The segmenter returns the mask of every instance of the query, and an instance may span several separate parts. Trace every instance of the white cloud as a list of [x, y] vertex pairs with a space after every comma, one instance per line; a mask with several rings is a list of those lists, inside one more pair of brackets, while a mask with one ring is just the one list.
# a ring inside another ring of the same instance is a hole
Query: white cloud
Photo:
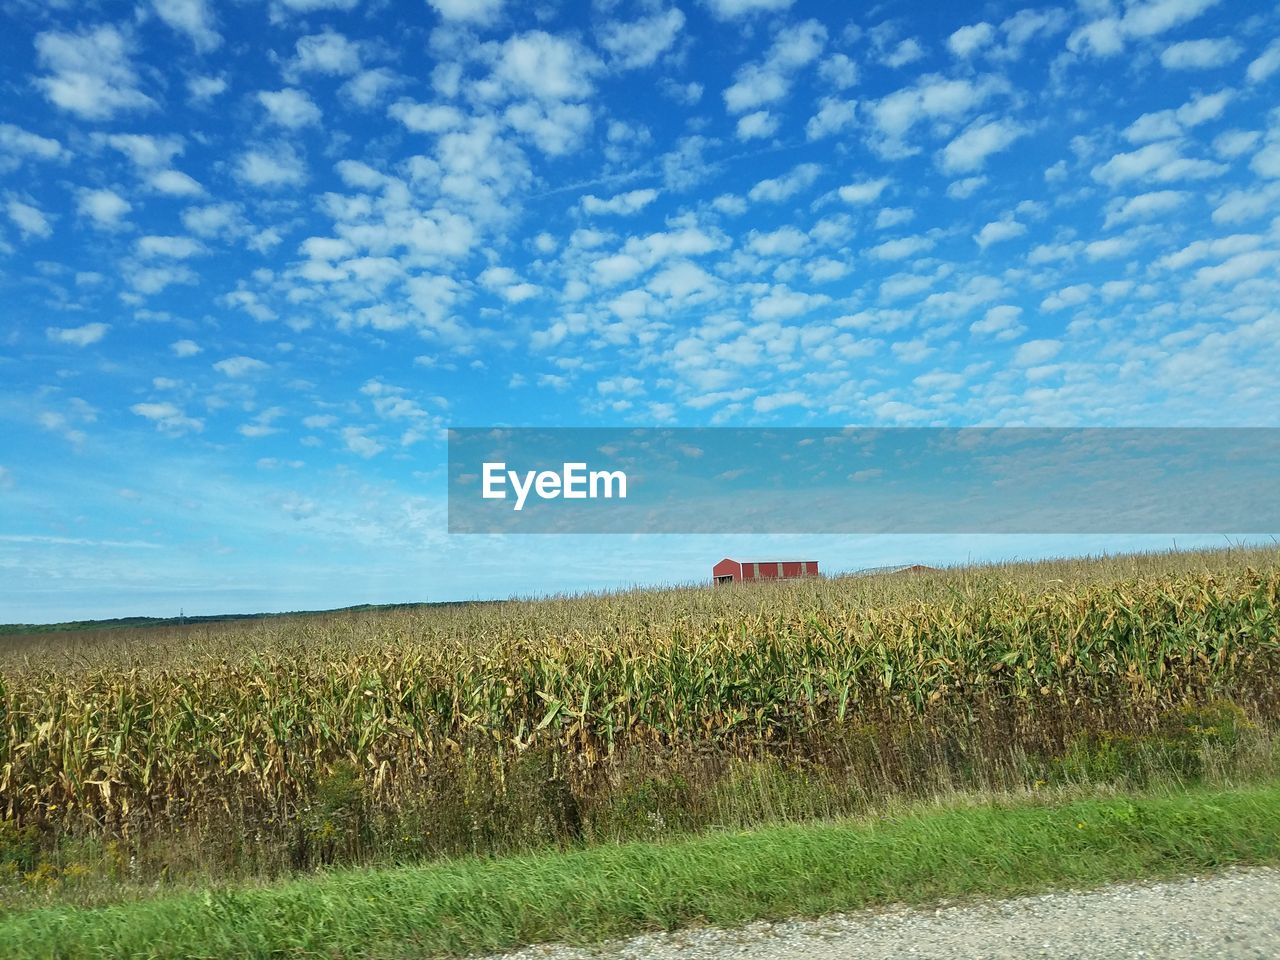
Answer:
[[1217, 136], [1213, 142], [1214, 150], [1219, 156], [1230, 159], [1240, 156], [1251, 151], [1256, 147], [1261, 136], [1257, 131], [1250, 131], [1235, 129], [1225, 131]]
[[294, 88], [286, 88], [279, 91], [263, 91], [258, 93], [257, 98], [273, 122], [288, 129], [295, 130], [310, 125], [319, 125], [322, 116], [321, 111], [304, 91]]
[[779, 202], [790, 198], [812, 186], [821, 173], [821, 165], [814, 163], [801, 163], [781, 177], [762, 180], [756, 183], [747, 194], [752, 201]]
[[1119, 54], [1124, 48], [1126, 35], [1121, 20], [1114, 17], [1106, 17], [1089, 23], [1073, 32], [1067, 42], [1068, 49], [1074, 53], [1080, 54], [1087, 53], [1097, 57], [1109, 57]]
[[479, 275], [478, 279], [481, 285], [500, 296], [509, 303], [520, 303], [535, 296], [540, 292], [537, 286], [523, 281], [515, 271], [509, 267], [495, 266], [488, 268]]
[[250, 438], [259, 438], [272, 435], [281, 431], [273, 423], [286, 413], [285, 409], [278, 406], [263, 409], [248, 423], [240, 425], [237, 430], [241, 435]]
[[38, 63], [49, 72], [35, 81], [50, 102], [62, 109], [88, 120], [107, 120], [124, 111], [151, 109], [156, 103], [138, 88], [138, 78], [129, 60], [129, 45], [124, 34], [112, 26], [100, 26], [82, 33], [46, 32], [37, 35], [35, 41]]
[[98, 321], [73, 328], [46, 328], [46, 335], [52, 342], [79, 347], [85, 347], [101, 341], [110, 329], [110, 325]]
[[590, 128], [593, 120], [591, 109], [584, 104], [566, 103], [540, 103], [535, 100], [509, 106], [503, 115], [512, 128], [529, 136], [541, 151], [551, 156], [561, 156], [577, 148]]
[[1085, 245], [1083, 252], [1087, 258], [1094, 261], [1119, 257], [1128, 256], [1136, 247], [1139, 241], [1136, 237], [1125, 235], [1092, 241]]
[[1136, 285], [1134, 281], [1128, 280], [1114, 280], [1101, 284], [1100, 291], [1103, 297], [1110, 301], [1114, 301], [1130, 295], [1133, 291]]
[[306, 169], [304, 163], [291, 146], [283, 143], [272, 146], [258, 146], [247, 151], [240, 156], [235, 168], [235, 175], [241, 182], [254, 187], [271, 188], [301, 185], [306, 179]]
[[446, 21], [488, 25], [494, 23], [500, 14], [503, 6], [503, 0], [427, 0], [428, 4]]
[[197, 418], [188, 417], [182, 409], [170, 402], [159, 402], [157, 403], [138, 403], [130, 407], [131, 412], [153, 422], [161, 432], [178, 435], [188, 432], [199, 432], [203, 430], [203, 421]]
[[779, 101], [787, 95], [790, 86], [788, 78], [776, 71], [765, 71], [754, 64], [739, 71], [738, 80], [724, 91], [724, 100], [729, 111], [735, 113], [743, 112], [762, 105]]
[[1273, 183], [1257, 190], [1238, 190], [1227, 193], [1214, 209], [1212, 216], [1214, 222], [1220, 224], [1235, 224], [1269, 215], [1271, 208], [1280, 198], [1280, 183]]
[[1004, 150], [1026, 133], [1025, 129], [1010, 120], [979, 118], [972, 123], [941, 151], [939, 162], [942, 170], [948, 173], [969, 173], [981, 169], [990, 155]]
[[1198, 94], [1177, 110], [1176, 114], [1180, 123], [1187, 127], [1194, 127], [1206, 122], [1218, 119], [1235, 96], [1235, 91], [1228, 89], [1212, 94]]
[[671, 189], [677, 191], [686, 190], [702, 182], [707, 178], [712, 162], [704, 155], [712, 142], [707, 138], [697, 134], [679, 139], [675, 148], [662, 156], [660, 160], [666, 185]]
[[1192, 20], [1220, 2], [1220, 0], [1147, 0], [1129, 4], [1123, 21], [1127, 32], [1134, 36], [1145, 37], [1158, 35]]
[[[1221, 0], [1148, 0], [1129, 3], [1123, 17], [1105, 15], [1079, 28], [1070, 35], [1067, 42], [1068, 49], [1074, 53], [1105, 57], [1117, 55], [1123, 50], [1128, 39], [1154, 37], [1196, 18]], [[1094, 7], [1104, 13], [1110, 13], [1110, 4], [1100, 4]]]
[[873, 202], [878, 199], [891, 182], [889, 178], [878, 178], [880, 179], [858, 181], [839, 188], [836, 192], [842, 201], [853, 205], [863, 205]]
[[509, 38], [500, 49], [495, 74], [515, 95], [526, 95], [545, 101], [583, 100], [593, 92], [592, 77], [599, 69], [599, 61], [588, 51], [575, 41], [541, 31], [532, 31]]
[[618, 215], [627, 215], [637, 212], [652, 203], [659, 196], [659, 191], [651, 188], [639, 189], [616, 195], [608, 199], [602, 199], [592, 195], [586, 195], [580, 200], [583, 211], [591, 215], [613, 214]]
[[131, 264], [126, 267], [126, 278], [135, 291], [147, 295], [158, 293], [171, 285], [178, 284], [192, 285], [199, 282], [198, 276], [186, 266], [165, 264], [144, 266], [140, 264]]
[[188, 98], [195, 103], [206, 103], [225, 92], [228, 86], [226, 79], [222, 76], [194, 75], [187, 79]]
[[222, 38], [214, 27], [213, 16], [204, 0], [151, 0], [152, 6], [159, 18], [172, 28], [188, 36], [198, 51], [206, 52], [216, 48], [222, 43]]
[[139, 169], [146, 170], [168, 166], [173, 159], [184, 151], [183, 138], [176, 136], [156, 136], [132, 134], [115, 134], [102, 137], [100, 141], [123, 154]]
[[170, 346], [171, 351], [179, 358], [187, 358], [199, 354], [203, 349], [195, 342], [189, 339], [183, 339], [173, 342]]
[[322, 261], [331, 261], [351, 257], [355, 251], [353, 244], [344, 238], [336, 238], [313, 236], [303, 241], [299, 247], [299, 252], [313, 260]]
[[852, 126], [856, 118], [857, 101], [825, 97], [819, 103], [819, 111], [806, 123], [806, 136], [810, 141], [838, 133]]
[[1195, 272], [1194, 281], [1198, 286], [1208, 286], [1222, 284], [1235, 284], [1253, 277], [1280, 262], [1280, 250], [1256, 250], [1250, 252], [1238, 254], [1217, 265], [1202, 267]]
[[881, 62], [890, 67], [896, 69], [910, 64], [924, 58], [926, 54], [923, 48], [915, 38], [909, 38], [901, 41], [890, 51], [881, 57]]
[[1136, 220], [1144, 220], [1171, 212], [1185, 204], [1190, 198], [1189, 194], [1179, 191], [1164, 190], [1145, 193], [1125, 200], [1118, 200], [1109, 207], [1104, 224], [1105, 228]]
[[696, 105], [702, 98], [704, 91], [704, 86], [700, 83], [691, 81], [686, 83], [677, 82], [669, 77], [662, 77], [658, 82], [658, 89], [665, 96], [679, 104], [690, 106]]
[[361, 68], [361, 57], [359, 45], [349, 40], [345, 35], [327, 28], [321, 33], [302, 37], [295, 43], [295, 55], [288, 65], [288, 73], [292, 76], [310, 73], [320, 73], [332, 76], [345, 76], [357, 73]]
[[366, 435], [361, 429], [354, 427], [344, 427], [341, 432], [342, 439], [348, 450], [366, 459], [372, 458], [385, 450], [385, 445], [377, 440]]
[[1264, 51], [1247, 66], [1246, 77], [1250, 84], [1255, 84], [1263, 82], [1268, 79], [1280, 69], [1280, 39], [1272, 41]]
[[1052, 312], [1086, 303], [1092, 293], [1092, 287], [1088, 284], [1074, 284], [1063, 288], [1045, 298], [1041, 304], [1041, 309], [1047, 312]]
[[969, 198], [988, 182], [986, 176], [974, 176], [955, 181], [948, 185], [947, 196], [956, 200], [963, 200]]
[[162, 257], [174, 259], [186, 259], [203, 252], [203, 247], [197, 242], [188, 237], [174, 236], [146, 235], [137, 240], [136, 247], [139, 255], [145, 258]]
[[808, 236], [793, 226], [785, 226], [772, 231], [751, 230], [744, 245], [754, 253], [762, 257], [785, 256], [793, 256], [804, 250], [810, 243]]
[[34, 134], [12, 124], [0, 123], [0, 173], [7, 173], [16, 170], [27, 160], [56, 161], [65, 159], [68, 155], [59, 141]]
[[1158, 269], [1181, 270], [1190, 265], [1208, 259], [1228, 257], [1255, 250], [1262, 244], [1263, 237], [1255, 234], [1237, 234], [1208, 240], [1195, 241], [1179, 250], [1161, 257], [1155, 264]]
[[778, 117], [765, 110], [760, 110], [745, 115], [739, 118], [736, 128], [737, 139], [746, 140], [772, 136], [777, 130], [780, 122]]
[[729, 113], [745, 113], [784, 99], [789, 93], [793, 74], [816, 59], [821, 53], [826, 41], [827, 33], [823, 25], [812, 19], [780, 29], [763, 61], [746, 64], [736, 72], [734, 83], [724, 90], [723, 97]]
[[712, 208], [718, 212], [731, 216], [737, 216], [746, 212], [749, 207], [745, 200], [741, 197], [733, 194], [723, 194], [716, 197], [711, 203]]
[[1125, 136], [1130, 142], [1141, 143], [1178, 137], [1186, 130], [1220, 117], [1234, 96], [1234, 91], [1224, 90], [1214, 94], [1198, 95], [1179, 108], [1143, 114], [1125, 130]]
[[761, 12], [774, 12], [788, 9], [792, 4], [794, 0], [704, 0], [714, 16], [723, 20], [734, 19]]
[[952, 33], [947, 41], [948, 48], [956, 57], [967, 58], [971, 57], [976, 53], [992, 44], [995, 38], [995, 29], [990, 23], [982, 22], [977, 24], [960, 28]]
[[891, 93], [878, 100], [865, 104], [865, 113], [872, 122], [876, 135], [871, 140], [871, 146], [886, 157], [898, 157], [914, 152], [905, 142], [905, 138], [922, 121], [949, 124], [960, 120], [997, 94], [1008, 90], [1007, 83], [999, 78], [986, 76], [973, 81], [965, 79], [949, 79], [936, 75], [927, 75], [919, 79], [915, 85]]
[[59, 434], [68, 441], [77, 446], [81, 445], [86, 439], [86, 434], [72, 425], [76, 422], [85, 423], [95, 422], [97, 418], [97, 411], [81, 398], [75, 397], [68, 401], [66, 412], [58, 412], [51, 410], [44, 410], [37, 414], [36, 421], [42, 428]]
[[1027, 254], [1027, 263], [1038, 266], [1046, 264], [1071, 261], [1080, 253], [1084, 245], [1084, 241], [1065, 241], [1061, 242], [1037, 245]]
[[911, 297], [915, 297], [931, 288], [935, 282], [934, 278], [930, 276], [905, 273], [899, 273], [890, 277], [881, 283], [879, 287], [879, 295], [881, 300], [889, 301]]
[[404, 82], [392, 71], [386, 68], [377, 68], [360, 72], [341, 87], [342, 94], [358, 106], [369, 108], [378, 103], [390, 91]]
[[682, 260], [670, 265], [654, 275], [647, 284], [647, 290], [670, 301], [675, 305], [694, 304], [704, 302], [715, 296], [720, 283], [714, 277], [691, 262]]
[[346, 185], [362, 190], [375, 190], [387, 184], [388, 178], [377, 170], [365, 163], [353, 160], [343, 160], [335, 164], [335, 169]]
[[1272, 143], [1255, 154], [1250, 164], [1251, 169], [1260, 176], [1271, 179], [1280, 178], [1280, 143]]
[[18, 228], [25, 239], [35, 238], [40, 239], [48, 238], [52, 233], [52, 227], [48, 219], [40, 209], [32, 205], [11, 197], [7, 203], [7, 213], [10, 219]]
[[802, 315], [830, 302], [830, 298], [820, 294], [810, 294], [794, 290], [781, 283], [772, 287], [766, 296], [755, 301], [751, 309], [751, 315], [754, 319], [762, 321], [783, 319]]
[[241, 215], [239, 205], [228, 202], [189, 207], [183, 211], [181, 219], [186, 229], [200, 236], [207, 238], [221, 237], [226, 238], [243, 232], [247, 227]]
[[614, 285], [637, 276], [646, 268], [636, 257], [623, 253], [604, 257], [593, 262], [592, 269], [598, 280], [607, 285]]
[[988, 223], [973, 237], [979, 247], [985, 250], [990, 245], [1023, 236], [1027, 231], [1026, 225], [1010, 217]]
[[828, 257], [820, 257], [806, 263], [805, 270], [811, 280], [816, 283], [825, 283], [837, 280], [845, 276], [853, 269], [852, 264]]
[[123, 217], [133, 208], [130, 203], [112, 190], [111, 189], [80, 190], [77, 201], [77, 208], [80, 214], [89, 217], [98, 228], [111, 229], [121, 226]]
[[282, 6], [296, 13], [309, 13], [321, 10], [351, 10], [360, 0], [277, 0]]
[[910, 236], [883, 242], [866, 250], [868, 255], [876, 259], [892, 261], [906, 259], [931, 249], [935, 242], [931, 238], [923, 236]]
[[674, 45], [685, 23], [685, 15], [675, 7], [632, 22], [614, 21], [606, 24], [599, 33], [600, 46], [611, 55], [611, 61], [623, 69], [635, 69], [649, 66]]
[[258, 373], [268, 368], [268, 364], [258, 359], [245, 356], [235, 356], [216, 362], [212, 365], [214, 369], [230, 378], [239, 378], [252, 373]]
[[1104, 163], [1095, 166], [1091, 171], [1094, 179], [1114, 187], [1132, 180], [1148, 180], [1158, 182], [1168, 182], [1185, 179], [1206, 179], [1221, 175], [1227, 168], [1223, 165], [1211, 161], [1186, 158], [1181, 155], [1177, 141], [1162, 141], [1147, 145], [1135, 151], [1116, 154]]
[[809, 395], [802, 392], [794, 391], [783, 391], [757, 396], [753, 401], [753, 409], [758, 413], [769, 413], [782, 408], [792, 406], [808, 406], [812, 399]]
[[820, 79], [829, 87], [838, 90], [844, 90], [857, 84], [859, 77], [859, 72], [856, 63], [846, 55], [841, 53], [837, 53], [824, 58], [819, 65], [818, 72]]
[[970, 325], [970, 332], [977, 336], [988, 336], [998, 341], [1004, 341], [1016, 338], [1026, 330], [1020, 321], [1022, 308], [1012, 305], [999, 305], [988, 309], [983, 318]]
[[1069, 24], [1070, 18], [1066, 11], [1059, 8], [1050, 7], [1037, 9], [1026, 8], [1019, 11], [1001, 23], [1000, 28], [1006, 37], [1009, 47], [1003, 54], [1014, 59], [1021, 55], [1021, 47], [1038, 37], [1051, 35], [1065, 30]]
[[[900, 362], [908, 364], [917, 364], [922, 362], [934, 353], [934, 348], [930, 347], [924, 338], [916, 338], [908, 341], [898, 341], [891, 344], [891, 349], [894, 355]], [[878, 411], [882, 416], [891, 417], [899, 416], [902, 408], [915, 409], [903, 404], [886, 404]]]
[[170, 196], [186, 197], [202, 195], [204, 191], [202, 186], [190, 176], [180, 171], [170, 169], [154, 172], [148, 179], [149, 185], [158, 192]]
[[1125, 138], [1132, 143], [1142, 143], [1178, 137], [1183, 133], [1182, 125], [1178, 122], [1175, 110], [1164, 110], [1158, 112], [1144, 114], [1132, 123], [1124, 132]]
[[1056, 357], [1062, 348], [1062, 341], [1051, 339], [1039, 339], [1025, 342], [1018, 347], [1014, 354], [1013, 361], [1016, 365], [1025, 367], [1044, 363]]
[[915, 218], [915, 210], [909, 207], [884, 207], [878, 212], [875, 222], [875, 228], [879, 230], [887, 229], [907, 223]]
[[1166, 69], [1177, 70], [1199, 70], [1220, 68], [1236, 60], [1244, 51], [1234, 40], [1227, 38], [1203, 39], [1172, 44], [1161, 53], [1160, 62]]
[[388, 114], [399, 121], [410, 131], [422, 133], [441, 133], [462, 128], [465, 124], [465, 117], [458, 108], [445, 104], [431, 104], [419, 103], [406, 99], [402, 99], [388, 107]]

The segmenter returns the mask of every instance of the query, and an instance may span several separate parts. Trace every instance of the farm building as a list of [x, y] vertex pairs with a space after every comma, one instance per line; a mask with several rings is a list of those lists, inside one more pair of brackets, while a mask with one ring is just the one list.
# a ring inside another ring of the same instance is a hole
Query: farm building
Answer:
[[726, 558], [713, 566], [713, 582], [718, 585], [739, 582], [766, 580], [790, 579], [819, 575], [818, 562], [813, 560], [795, 561], [755, 561], [741, 562]]
[[849, 577], [859, 577], [904, 574], [919, 574], [940, 572], [940, 568], [919, 564], [910, 565], [894, 565], [861, 569], [842, 575]]

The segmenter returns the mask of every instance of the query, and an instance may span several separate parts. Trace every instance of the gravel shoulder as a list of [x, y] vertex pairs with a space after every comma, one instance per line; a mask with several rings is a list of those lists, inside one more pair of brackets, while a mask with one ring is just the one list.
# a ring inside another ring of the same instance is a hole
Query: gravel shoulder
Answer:
[[1085, 892], [1062, 891], [1001, 901], [939, 906], [927, 909], [901, 907], [774, 923], [757, 922], [736, 930], [698, 929], [640, 936], [587, 949], [545, 944], [501, 955], [501, 960], [806, 960], [917, 958], [921, 960], [968, 958], [1068, 958], [1082, 960], [1143, 957], [1173, 960], [1214, 960], [1218, 958], [1280, 958], [1280, 869], [1255, 868], [1166, 882], [1119, 884]]

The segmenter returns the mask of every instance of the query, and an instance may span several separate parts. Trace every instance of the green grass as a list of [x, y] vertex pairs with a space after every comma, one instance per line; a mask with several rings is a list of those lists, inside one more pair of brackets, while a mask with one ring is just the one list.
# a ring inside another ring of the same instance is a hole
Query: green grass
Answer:
[[755, 919], [817, 914], [896, 902], [924, 903], [952, 897], [1013, 894], [1037, 889], [1211, 870], [1230, 864], [1280, 861], [1280, 783], [1226, 790], [1207, 788], [1046, 804], [1010, 803], [912, 810], [883, 818], [710, 835], [668, 843], [638, 843], [492, 860], [468, 860], [392, 869], [338, 871], [275, 885], [177, 895], [96, 909], [44, 908], [0, 917], [0, 956], [13, 960], [32, 958], [385, 958], [467, 954], [550, 940], [584, 942], [702, 922], [729, 926]]

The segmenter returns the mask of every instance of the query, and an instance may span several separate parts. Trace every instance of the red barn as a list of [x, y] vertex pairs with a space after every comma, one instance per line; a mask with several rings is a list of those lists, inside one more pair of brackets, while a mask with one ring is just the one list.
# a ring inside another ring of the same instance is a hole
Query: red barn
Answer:
[[801, 561], [761, 561], [741, 562], [726, 558], [713, 566], [713, 580], [716, 585], [738, 582], [787, 579], [819, 575], [818, 562], [813, 560]]

